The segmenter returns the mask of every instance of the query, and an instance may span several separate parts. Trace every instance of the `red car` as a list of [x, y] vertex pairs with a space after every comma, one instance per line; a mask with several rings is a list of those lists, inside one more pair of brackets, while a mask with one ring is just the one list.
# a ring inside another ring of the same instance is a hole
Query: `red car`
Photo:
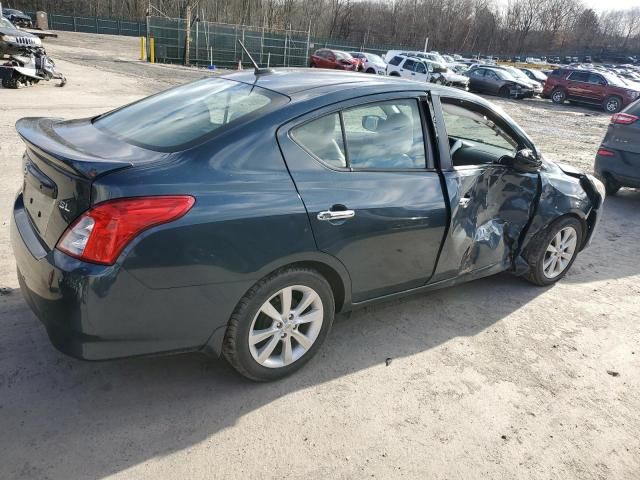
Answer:
[[319, 49], [310, 56], [310, 68], [321, 68], [345, 70], [358, 71], [361, 65], [360, 61], [354, 58], [348, 53], [343, 51], [327, 49]]
[[608, 113], [616, 113], [640, 97], [640, 91], [610, 73], [596, 70], [572, 69], [557, 69], [549, 75], [543, 90], [543, 97], [550, 98], [554, 103], [563, 104], [566, 100], [599, 105]]

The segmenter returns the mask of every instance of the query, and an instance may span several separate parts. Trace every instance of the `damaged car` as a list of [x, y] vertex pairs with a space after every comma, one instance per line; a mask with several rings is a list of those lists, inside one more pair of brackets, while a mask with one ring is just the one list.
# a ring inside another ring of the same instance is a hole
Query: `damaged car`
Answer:
[[0, 17], [0, 74], [3, 87], [15, 89], [36, 84], [43, 80], [60, 79], [60, 86], [64, 86], [66, 82], [66, 77], [56, 70], [54, 61], [48, 56], [42, 44], [42, 40], [37, 36], [17, 28], [6, 18]]
[[242, 376], [261, 381], [274, 380], [296, 371], [318, 353], [337, 314], [380, 301], [450, 286], [506, 271], [545, 287], [565, 277], [579, 253], [589, 245], [601, 216], [605, 188], [595, 177], [545, 159], [530, 137], [506, 114], [482, 98], [457, 89], [396, 78], [319, 69], [311, 75], [307, 69], [257, 70], [201, 80], [174, 88], [98, 116], [84, 119], [23, 118], [15, 126], [26, 147], [23, 157], [24, 182], [14, 201], [10, 231], [21, 293], [43, 323], [53, 344], [67, 355], [90, 360], [193, 351], [224, 357]]
[[30, 16], [19, 10], [7, 8], [2, 8], [2, 16], [6, 18], [14, 25], [18, 27], [29, 28], [33, 28], [33, 22]]

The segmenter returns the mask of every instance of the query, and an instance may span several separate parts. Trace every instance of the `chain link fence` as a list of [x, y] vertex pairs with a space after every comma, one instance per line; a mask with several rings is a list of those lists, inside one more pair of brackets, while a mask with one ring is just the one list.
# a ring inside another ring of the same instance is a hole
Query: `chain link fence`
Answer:
[[[146, 35], [146, 22], [134, 21], [101, 17], [87, 17], [68, 15], [52, 14], [48, 14], [48, 23], [51, 30], [117, 35], [132, 36], [138, 37]], [[36, 12], [25, 12], [30, 16], [35, 24], [36, 20]]]
[[[328, 48], [349, 51], [365, 51], [382, 55], [393, 49], [420, 49], [413, 46], [377, 45], [311, 37], [308, 31], [268, 29], [260, 27], [198, 21], [193, 23], [190, 30], [189, 64], [203, 66], [214, 65], [221, 68], [236, 68], [240, 61], [246, 66], [250, 61], [238, 43], [238, 39], [242, 41], [251, 55], [261, 66], [284, 67], [302, 67], [309, 66], [309, 54], [320, 48]], [[155, 47], [156, 61], [166, 63], [185, 63], [187, 28], [186, 20], [160, 17], [149, 17], [149, 35], [155, 39]]]

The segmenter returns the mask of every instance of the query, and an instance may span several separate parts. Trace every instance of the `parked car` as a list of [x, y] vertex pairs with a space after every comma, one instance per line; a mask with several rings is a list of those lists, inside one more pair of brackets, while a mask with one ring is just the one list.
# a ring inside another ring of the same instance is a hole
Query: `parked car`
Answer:
[[31, 28], [33, 25], [32, 18], [21, 11], [14, 9], [6, 8], [2, 8], [2, 15], [10, 21], [14, 25], [20, 27]]
[[396, 55], [391, 58], [387, 65], [386, 74], [393, 77], [399, 77], [424, 82], [429, 82], [432, 74], [428, 71], [426, 61], [420, 58], [402, 55]]
[[529, 68], [519, 68], [529, 79], [538, 83], [543, 86], [547, 79], [547, 75], [546, 75], [540, 70]]
[[343, 51], [327, 49], [318, 49], [310, 57], [310, 61], [309, 66], [312, 68], [320, 68], [357, 71], [360, 65], [360, 61], [356, 60], [348, 53]]
[[533, 80], [528, 77], [521, 69], [514, 67], [506, 65], [500, 66], [494, 66], [490, 67], [493, 68], [505, 70], [511, 74], [514, 78], [523, 83], [528, 84], [533, 91], [533, 95], [541, 95], [543, 90], [542, 86], [537, 80]]
[[385, 61], [389, 62], [393, 57], [398, 55], [407, 57], [418, 58], [424, 59], [436, 62], [442, 64], [446, 64], [445, 60], [439, 53], [435, 52], [408, 51], [408, 50], [389, 50], [385, 56]]
[[640, 99], [626, 107], [623, 111], [612, 116], [610, 125], [597, 153], [594, 169], [597, 177], [603, 182], [609, 195], [614, 195], [622, 187], [640, 188]]
[[511, 97], [518, 99], [529, 98], [534, 96], [534, 92], [529, 82], [523, 82], [515, 78], [507, 70], [485, 66], [476, 66], [469, 69], [466, 74], [469, 78], [469, 90], [475, 92], [492, 94], [507, 98]]
[[95, 360], [165, 352], [197, 351], [223, 355], [238, 372], [254, 380], [273, 380], [293, 372], [314, 356], [327, 336], [335, 314], [381, 300], [439, 288], [505, 271], [524, 276], [536, 285], [551, 285], [566, 274], [579, 252], [587, 246], [600, 217], [605, 187], [595, 178], [544, 159], [536, 145], [513, 120], [481, 98], [455, 89], [372, 75], [298, 69], [265, 74], [246, 71], [180, 86], [93, 118], [74, 120], [24, 118], [15, 125], [27, 148], [23, 158], [24, 183], [14, 202], [10, 231], [21, 293], [45, 326], [54, 346], [71, 356]]
[[561, 104], [568, 100], [578, 102], [600, 105], [607, 113], [617, 113], [640, 96], [640, 91], [634, 89], [614, 75], [605, 71], [578, 69], [558, 69], [549, 76], [543, 90], [543, 96], [550, 98], [555, 103]]
[[362, 67], [359, 69], [365, 73], [373, 74], [386, 75], [386, 64], [383, 59], [379, 56], [375, 54], [362, 52], [348, 52], [352, 57], [360, 61], [362, 66]]

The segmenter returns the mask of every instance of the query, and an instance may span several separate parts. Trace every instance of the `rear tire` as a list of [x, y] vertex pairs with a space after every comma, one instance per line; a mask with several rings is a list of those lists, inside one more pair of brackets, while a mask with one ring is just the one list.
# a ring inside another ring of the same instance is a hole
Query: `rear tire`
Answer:
[[524, 256], [529, 265], [529, 271], [526, 278], [530, 282], [536, 285], [543, 286], [551, 285], [564, 277], [571, 267], [582, 244], [583, 232], [582, 224], [574, 217], [565, 217], [560, 218], [536, 235], [527, 248]]
[[370, 69], [367, 69], [365, 73], [370, 74], [374, 74], [376, 73], [374, 69], [372, 68], [368, 68]]
[[621, 185], [616, 182], [611, 176], [607, 174], [600, 180], [604, 183], [606, 193], [608, 196], [612, 196], [616, 194], [620, 189]]
[[556, 88], [558, 89], [553, 90], [551, 94], [551, 99], [553, 103], [560, 104], [564, 104], [567, 98], [566, 92], [562, 89], [560, 88]]
[[335, 311], [335, 303], [333, 293], [327, 280], [316, 271], [308, 268], [285, 268], [270, 275], [254, 285], [240, 301], [229, 321], [223, 344], [223, 355], [236, 371], [247, 378], [257, 381], [269, 381], [279, 379], [292, 373], [307, 363], [317, 352], [326, 338], [333, 322]]
[[397, 72], [393, 71], [395, 72], [391, 72], [389, 75], [389, 76], [396, 77], [400, 77], [400, 76]]
[[604, 110], [608, 113], [616, 113], [623, 109], [623, 105], [622, 100], [616, 96], [610, 96], [605, 99], [603, 106]]

